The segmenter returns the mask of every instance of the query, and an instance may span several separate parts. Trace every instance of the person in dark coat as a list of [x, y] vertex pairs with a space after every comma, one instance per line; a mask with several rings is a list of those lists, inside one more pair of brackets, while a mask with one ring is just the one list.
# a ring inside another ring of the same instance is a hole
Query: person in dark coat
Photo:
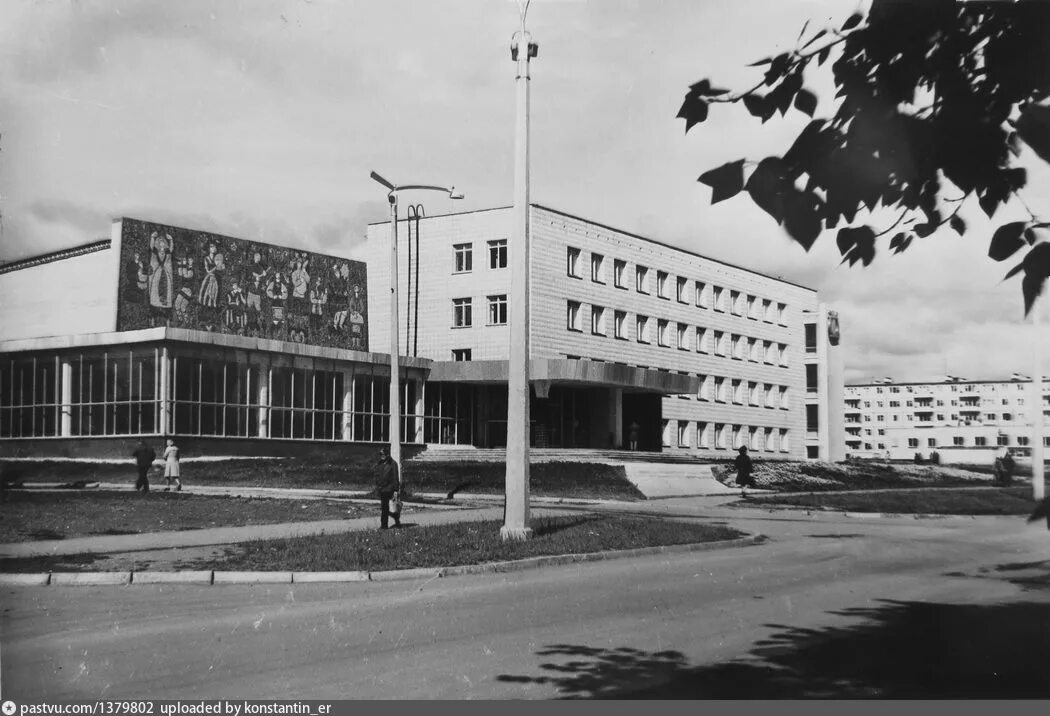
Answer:
[[747, 455], [747, 446], [740, 446], [739, 453], [734, 462], [737, 473], [736, 482], [742, 489], [741, 493], [743, 497], [747, 497], [746, 487], [755, 487], [753, 475], [753, 466], [751, 458]]
[[381, 529], [388, 529], [389, 518], [393, 516], [396, 528], [400, 526], [400, 513], [390, 513], [390, 503], [395, 493], [400, 490], [400, 481], [397, 463], [390, 456], [386, 447], [379, 450], [379, 460], [375, 467], [375, 477], [376, 489], [379, 495], [381, 504]]
[[149, 492], [148, 472], [156, 456], [155, 451], [147, 446], [144, 442], [140, 441], [136, 447], [132, 454], [136, 462], [137, 472], [138, 476], [135, 486], [136, 491], [140, 490], [145, 494]]

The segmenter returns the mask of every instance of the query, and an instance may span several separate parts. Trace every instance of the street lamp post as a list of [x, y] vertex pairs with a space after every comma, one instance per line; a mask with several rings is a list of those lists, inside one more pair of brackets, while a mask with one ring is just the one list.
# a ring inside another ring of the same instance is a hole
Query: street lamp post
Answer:
[[516, 64], [515, 194], [512, 216], [512, 242], [509, 248], [511, 293], [509, 311], [508, 412], [505, 487], [505, 523], [501, 530], [502, 540], [524, 540], [531, 536], [529, 508], [530, 383], [529, 376], [530, 343], [529, 338], [529, 245], [530, 239], [529, 210], [529, 60], [537, 55], [538, 48], [524, 27], [529, 0], [519, 0], [520, 28], [512, 38], [511, 55]]
[[391, 263], [390, 346], [390, 359], [391, 371], [389, 401], [390, 416], [389, 423], [390, 457], [401, 469], [400, 402], [399, 338], [398, 320], [399, 316], [398, 285], [398, 259], [397, 238], [398, 192], [410, 190], [429, 190], [447, 193], [451, 199], [462, 199], [464, 194], [455, 194], [455, 187], [445, 187], [433, 185], [396, 185], [390, 182], [374, 171], [369, 176], [388, 189], [388, 200], [391, 212]]

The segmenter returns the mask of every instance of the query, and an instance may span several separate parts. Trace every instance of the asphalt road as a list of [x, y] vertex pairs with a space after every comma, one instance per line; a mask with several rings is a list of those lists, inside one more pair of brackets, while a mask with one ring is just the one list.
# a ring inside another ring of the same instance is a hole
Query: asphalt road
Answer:
[[711, 510], [695, 499], [647, 503], [643, 508], [675, 514], [704, 514], [773, 538], [766, 545], [600, 562], [511, 573], [383, 583], [281, 585], [81, 587], [12, 588], [1, 591], [0, 664], [3, 697], [19, 700], [120, 698], [197, 699], [527, 698], [636, 696], [650, 698], [923, 697], [1050, 698], [1050, 533], [1019, 518], [877, 519], [806, 513]]

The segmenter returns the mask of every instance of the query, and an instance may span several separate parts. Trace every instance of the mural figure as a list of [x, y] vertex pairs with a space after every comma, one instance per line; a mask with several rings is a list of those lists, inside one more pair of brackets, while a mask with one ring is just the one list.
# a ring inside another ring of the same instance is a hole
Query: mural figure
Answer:
[[136, 282], [136, 287], [145, 294], [148, 288], [149, 276], [139, 253], [134, 253], [134, 266]]
[[301, 256], [293, 262], [291, 274], [292, 300], [292, 304], [296, 311], [300, 313], [306, 313], [308, 309], [308, 303], [307, 296], [310, 277], [308, 271], [309, 259], [304, 256]]
[[310, 290], [310, 324], [313, 330], [318, 330], [323, 323], [323, 319], [325, 311], [325, 307], [328, 301], [328, 293], [327, 286], [323, 284], [321, 277], [314, 278], [314, 283]]
[[364, 312], [365, 308], [363, 299], [361, 297], [361, 287], [355, 284], [352, 288], [352, 296], [349, 301], [350, 341], [350, 348], [357, 350], [363, 350], [364, 342]]
[[191, 311], [193, 298], [192, 291], [188, 286], [183, 286], [175, 297], [174, 302], [174, 318], [177, 323], [192, 323]]
[[209, 245], [208, 253], [203, 260], [203, 269], [205, 273], [201, 283], [198, 298], [200, 305], [214, 309], [217, 305], [219, 290], [219, 282], [217, 274], [225, 269], [223, 254], [218, 252], [216, 244], [212, 241]]
[[173, 300], [173, 283], [172, 254], [173, 244], [171, 236], [167, 234], [161, 235], [154, 231], [150, 238], [150, 271], [148, 280], [149, 296], [151, 306], [162, 309], [171, 309]]
[[247, 325], [247, 318], [245, 308], [246, 304], [246, 300], [241, 288], [237, 281], [233, 281], [231, 288], [226, 295], [226, 307], [224, 319], [225, 326], [242, 335]]
[[180, 279], [187, 282], [194, 278], [194, 260], [192, 256], [188, 257], [176, 258], [176, 272]]
[[267, 285], [266, 294], [270, 298], [271, 308], [271, 315], [274, 328], [277, 328], [284, 323], [286, 315], [286, 304], [289, 294], [287, 281], [282, 272], [278, 271], [271, 277]]
[[332, 291], [333, 323], [333, 330], [341, 332], [347, 321], [349, 310], [348, 279], [349, 275], [349, 267], [345, 263], [333, 267], [334, 278]]

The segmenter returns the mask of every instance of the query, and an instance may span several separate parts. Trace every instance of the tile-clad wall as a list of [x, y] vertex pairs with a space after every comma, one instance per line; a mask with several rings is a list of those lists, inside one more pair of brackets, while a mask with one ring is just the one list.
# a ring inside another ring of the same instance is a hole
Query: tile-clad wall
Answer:
[[[472, 360], [505, 360], [507, 356], [508, 326], [488, 326], [488, 295], [509, 294], [509, 268], [489, 269], [488, 240], [508, 239], [510, 210], [496, 210], [426, 218], [420, 222], [419, 258], [418, 355], [435, 360], [451, 360], [454, 349], [472, 349]], [[389, 352], [390, 232], [389, 223], [369, 225], [366, 241], [351, 252], [353, 258], [367, 261], [368, 271], [370, 349], [375, 352]], [[414, 223], [412, 230], [412, 280], [409, 286], [409, 222], [401, 220], [398, 229], [400, 354], [411, 355], [416, 323], [416, 297], [415, 288], [416, 244]], [[468, 328], [453, 328], [452, 299], [473, 298], [473, 325]], [[453, 244], [470, 243], [473, 247], [473, 270], [465, 273], [455, 273]]]
[[[748, 381], [787, 388], [788, 410], [781, 409], [778, 395], [773, 409], [760, 406], [733, 404], [731, 394], [725, 403], [693, 396], [664, 398], [663, 417], [671, 422], [669, 451], [679, 451], [677, 421], [688, 421], [687, 450], [695, 450], [697, 421], [789, 430], [789, 457], [802, 457], [805, 453], [805, 388], [803, 311], [817, 309], [816, 292], [629, 235], [539, 207], [533, 207], [533, 255], [532, 348], [534, 357], [578, 356], [723, 378], [729, 387], [734, 379], [743, 381], [745, 392]], [[712, 344], [714, 330], [746, 338], [786, 345], [786, 367], [748, 360], [716, 355], [711, 344], [707, 353], [697, 353], [695, 331], [698, 325], [707, 329]], [[694, 285], [696, 280], [724, 289], [727, 304], [725, 312], [696, 306]], [[757, 319], [732, 313], [728, 304], [729, 291], [740, 291], [746, 315], [746, 297], [755, 296]], [[606, 308], [605, 336], [591, 335], [591, 311], [594, 304]], [[638, 314], [649, 316], [649, 344], [635, 340], [635, 321]], [[626, 341], [613, 338], [614, 310], [626, 311]], [[567, 302], [580, 302], [579, 331], [567, 330]], [[567, 248], [580, 249], [578, 279], [567, 275]], [[636, 291], [635, 274], [637, 265], [648, 267], [648, 295]], [[591, 280], [591, 254], [603, 255], [603, 284]], [[626, 260], [624, 289], [613, 285], [614, 260]], [[667, 319], [670, 347], [659, 346], [656, 337], [658, 320]], [[667, 272], [667, 299], [657, 296], [657, 272]], [[687, 350], [677, 348], [677, 324], [686, 324]], [[677, 299], [677, 278], [687, 278], [684, 304]], [[774, 311], [769, 320], [762, 320], [762, 299], [770, 300]], [[781, 325], [775, 315], [776, 303], [786, 304]], [[731, 453], [728, 448], [714, 453]]]
[[18, 269], [0, 275], [0, 340], [9, 340], [61, 335], [106, 332], [115, 330], [117, 309], [117, 284], [118, 252], [110, 247], [102, 250]]

